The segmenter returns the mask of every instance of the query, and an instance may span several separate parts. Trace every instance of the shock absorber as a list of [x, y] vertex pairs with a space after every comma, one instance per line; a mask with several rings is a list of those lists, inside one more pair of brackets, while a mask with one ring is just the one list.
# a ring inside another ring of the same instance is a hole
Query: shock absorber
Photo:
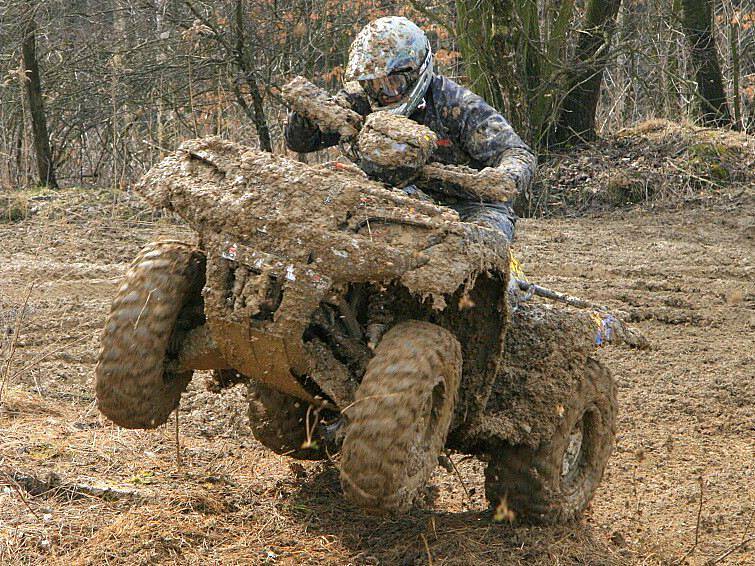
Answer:
[[388, 307], [388, 294], [378, 291], [369, 295], [368, 301], [367, 312], [368, 316], [366, 330], [368, 341], [368, 345], [370, 349], [374, 349], [380, 341], [384, 333], [393, 321], [393, 314]]

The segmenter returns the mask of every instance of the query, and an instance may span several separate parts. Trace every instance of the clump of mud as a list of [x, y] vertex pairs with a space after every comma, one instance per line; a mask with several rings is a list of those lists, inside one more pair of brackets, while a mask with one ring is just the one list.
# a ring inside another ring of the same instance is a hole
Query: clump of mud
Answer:
[[574, 149], [562, 155], [554, 155], [539, 167], [539, 177], [531, 196], [522, 195], [517, 205], [522, 215], [564, 214], [636, 204], [651, 201], [679, 202], [714, 198], [719, 195], [745, 192], [751, 199], [755, 193], [755, 138], [742, 133], [721, 129], [704, 128], [661, 120], [651, 120], [620, 131], [583, 148]]
[[290, 109], [304, 116], [319, 126], [321, 130], [328, 132], [335, 132], [347, 137], [355, 136], [361, 127], [362, 119], [360, 115], [349, 108], [346, 102], [332, 97], [324, 90], [313, 84], [303, 77], [297, 76], [284, 86], [281, 91], [282, 96], [288, 105]]
[[443, 164], [435, 162], [424, 166], [417, 184], [421, 187], [433, 189], [449, 196], [458, 197], [463, 197], [486, 202], [506, 202], [517, 194], [517, 187], [509, 172], [503, 169], [487, 167], [481, 170], [476, 170], [463, 165]]
[[361, 156], [377, 166], [388, 168], [406, 167], [418, 168], [424, 165], [437, 146], [437, 135], [429, 128], [416, 123], [408, 118], [385, 111], [379, 111], [369, 115], [359, 136], [357, 147]]

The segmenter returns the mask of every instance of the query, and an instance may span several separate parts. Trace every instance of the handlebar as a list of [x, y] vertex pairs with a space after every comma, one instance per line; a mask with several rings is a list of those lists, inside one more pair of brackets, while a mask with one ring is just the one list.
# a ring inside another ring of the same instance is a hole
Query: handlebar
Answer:
[[[281, 95], [291, 109], [315, 123], [323, 132], [337, 132], [347, 141], [356, 140], [364, 124], [363, 117], [350, 108], [347, 101], [330, 95], [323, 89], [315, 85], [303, 77], [297, 76], [282, 87]], [[430, 183], [444, 187], [453, 187], [453, 190], [444, 190], [450, 196], [473, 196], [489, 202], [505, 202], [516, 195], [516, 188], [511, 178], [503, 171], [493, 168], [478, 170], [460, 165], [449, 165], [433, 162], [420, 167], [418, 183]]]

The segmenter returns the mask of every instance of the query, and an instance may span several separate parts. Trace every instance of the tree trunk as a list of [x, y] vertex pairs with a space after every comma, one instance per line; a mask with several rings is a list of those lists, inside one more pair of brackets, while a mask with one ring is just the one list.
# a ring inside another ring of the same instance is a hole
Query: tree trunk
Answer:
[[58, 188], [54, 172], [54, 167], [48, 132], [41, 87], [41, 83], [38, 62], [36, 56], [35, 38], [36, 34], [36, 23], [33, 17], [30, 17], [25, 28], [22, 46], [22, 59], [25, 76], [24, 83], [30, 110], [33, 133], [33, 138], [40, 184], [52, 188]]
[[725, 127], [733, 124], [723, 86], [722, 74], [718, 60], [713, 32], [713, 0], [682, 0], [683, 10], [683, 26], [691, 51], [691, 58], [696, 70], [696, 78], [698, 95], [700, 99], [700, 116], [704, 125], [715, 127]]
[[247, 73], [246, 79], [249, 86], [252, 99], [253, 119], [259, 140], [261, 149], [268, 152], [272, 152], [272, 145], [269, 128], [267, 122], [264, 110], [263, 97], [256, 79], [249, 73]]
[[608, 58], [611, 37], [615, 28], [617, 14], [622, 0], [590, 0], [586, 11], [584, 28], [580, 32], [573, 60], [568, 66], [565, 82], [565, 95], [562, 101], [551, 140], [551, 145], [560, 146], [580, 144], [595, 139], [595, 118], [604, 71]]
[[252, 105], [249, 109], [237, 82], [234, 86], [234, 90], [237, 100], [244, 111], [253, 121], [259, 139], [260, 147], [263, 151], [272, 152], [271, 137], [264, 110], [263, 97], [258, 83], [253, 74], [253, 68], [248, 56], [248, 51], [245, 47], [245, 39], [243, 17], [243, 4], [241, 0], [237, 0], [235, 7], [236, 44], [234, 51], [234, 57], [238, 66], [243, 72], [252, 97]]
[[489, 104], [504, 114], [518, 132], [523, 131], [527, 125], [524, 114], [526, 107], [526, 99], [523, 89], [523, 79], [517, 70], [515, 42], [517, 33], [513, 19], [513, 2], [489, 0], [457, 0], [455, 4], [456, 12], [455, 36], [464, 62], [470, 88], [485, 99]]

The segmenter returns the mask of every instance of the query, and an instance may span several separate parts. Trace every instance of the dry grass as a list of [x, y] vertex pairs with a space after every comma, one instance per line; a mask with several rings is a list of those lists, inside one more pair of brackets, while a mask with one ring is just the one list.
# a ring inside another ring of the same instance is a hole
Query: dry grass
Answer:
[[54, 190], [41, 187], [3, 193], [0, 197], [0, 223], [12, 223], [19, 222], [38, 215], [49, 221], [63, 219], [69, 222], [80, 220], [90, 222], [95, 215], [102, 219], [117, 219], [122, 222], [132, 223], [139, 222], [153, 222], [162, 216], [144, 206], [143, 202], [134, 193], [111, 188], [69, 188]]
[[[494, 523], [478, 497], [475, 510], [458, 512], [419, 510], [404, 518], [384, 519], [363, 516], [342, 499], [335, 469], [329, 464], [307, 463], [297, 467], [266, 451], [247, 437], [243, 425], [223, 418], [221, 411], [199, 413], [190, 407], [219, 399], [197, 389], [190, 395], [188, 414], [181, 419], [187, 425], [181, 437], [183, 467], [177, 467], [171, 427], [152, 432], [120, 430], [104, 422], [90, 405], [52, 401], [18, 387], [11, 388], [0, 412], [0, 426], [4, 434], [0, 449], [0, 564], [343, 564], [347, 556], [355, 564], [426, 564], [489, 564], [623, 564], [634, 562], [632, 551], [612, 545], [599, 530], [587, 523], [551, 528], [525, 528]], [[237, 390], [224, 405], [226, 413], [240, 410], [243, 400]], [[202, 435], [205, 419], [221, 426], [223, 435]], [[444, 482], [458, 485], [456, 477], [439, 472]], [[467, 482], [480, 482], [462, 467]], [[91, 486], [110, 487], [112, 491], [94, 491]], [[39, 480], [31, 487], [28, 478]]]
[[[343, 500], [334, 467], [316, 462], [296, 465], [263, 449], [249, 434], [242, 391], [236, 387], [220, 396], [203, 391], [199, 375], [181, 402], [181, 467], [177, 465], [173, 425], [150, 432], [121, 430], [101, 420], [94, 406], [91, 381], [103, 319], [120, 276], [143, 243], [163, 235], [191, 240], [194, 236], [171, 218], [154, 215], [136, 201], [121, 200], [109, 192], [85, 193], [73, 190], [57, 193], [27, 219], [14, 224], [0, 223], [0, 236], [9, 254], [0, 265], [0, 318], [4, 339], [0, 362], [6, 361], [19, 310], [31, 283], [35, 282], [0, 412], [0, 565], [56, 564], [412, 564], [455, 565], [480, 564], [674, 564], [700, 539], [686, 563], [697, 564], [723, 556], [723, 564], [752, 564], [752, 543], [739, 544], [752, 536], [752, 380], [744, 374], [749, 354], [745, 341], [754, 298], [746, 255], [747, 215], [703, 210], [629, 219], [525, 221], [519, 245], [528, 268], [546, 285], [635, 311], [657, 347], [641, 356], [620, 350], [608, 353], [622, 389], [619, 446], [592, 507], [579, 523], [547, 528], [494, 523], [483, 499], [482, 463], [454, 458], [459, 474], [437, 470], [427, 501], [405, 518], [366, 518]], [[674, 143], [673, 129], [649, 127], [640, 137], [658, 136], [658, 144]], [[702, 509], [697, 476], [707, 477]], [[683, 184], [669, 189], [687, 195], [693, 185]], [[706, 242], [707, 255], [697, 254], [701, 237]], [[567, 168], [560, 187], [575, 179]], [[628, 150], [617, 145], [612, 158]]]

